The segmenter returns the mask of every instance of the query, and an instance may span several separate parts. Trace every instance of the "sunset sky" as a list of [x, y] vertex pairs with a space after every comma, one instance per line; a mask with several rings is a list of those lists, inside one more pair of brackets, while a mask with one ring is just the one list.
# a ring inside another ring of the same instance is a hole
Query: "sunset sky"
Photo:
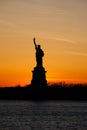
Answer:
[[36, 42], [40, 44], [42, 49], [44, 50], [45, 54], [43, 61], [45, 69], [47, 70], [47, 80], [51, 82], [63, 81], [75, 83], [77, 82], [80, 83], [87, 83], [87, 0], [0, 0], [0, 86], [8, 86], [21, 85], [25, 85], [30, 83], [32, 78], [32, 72], [31, 72], [36, 65], [35, 56], [35, 49], [33, 43], [33, 37], [36, 37]]

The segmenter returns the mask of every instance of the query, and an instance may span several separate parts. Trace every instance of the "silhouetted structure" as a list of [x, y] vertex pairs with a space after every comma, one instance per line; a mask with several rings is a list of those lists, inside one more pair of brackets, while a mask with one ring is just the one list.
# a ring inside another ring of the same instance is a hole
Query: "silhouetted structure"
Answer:
[[36, 43], [35, 38], [33, 39], [36, 51], [36, 57], [37, 67], [42, 67], [43, 65], [42, 66], [43, 63], [42, 58], [44, 55], [44, 53], [40, 46], [41, 45], [36, 45]]
[[31, 85], [35, 87], [40, 89], [41, 88], [46, 86], [47, 85], [46, 76], [46, 72], [44, 67], [43, 66], [43, 60], [42, 59], [44, 55], [44, 53], [40, 46], [41, 45], [37, 45], [34, 37], [33, 41], [35, 46], [36, 54], [36, 67], [34, 67], [34, 70], [32, 72], [32, 78]]

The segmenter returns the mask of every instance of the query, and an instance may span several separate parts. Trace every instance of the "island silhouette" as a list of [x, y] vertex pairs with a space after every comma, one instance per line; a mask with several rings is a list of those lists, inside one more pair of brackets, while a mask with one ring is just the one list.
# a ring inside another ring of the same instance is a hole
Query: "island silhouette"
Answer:
[[0, 100], [4, 99], [7, 100], [32, 100], [36, 101], [49, 100], [87, 100], [87, 84], [70, 84], [62, 83], [51, 84], [53, 85], [47, 84], [46, 76], [46, 72], [44, 67], [43, 66], [43, 60], [44, 52], [41, 48], [41, 45], [37, 45], [36, 40], [34, 37], [33, 40], [35, 48], [36, 54], [35, 52], [36, 61], [36, 65], [33, 70], [32, 72], [32, 76], [31, 83], [23, 87], [19, 86], [11, 87], [6, 87], [0, 88]]

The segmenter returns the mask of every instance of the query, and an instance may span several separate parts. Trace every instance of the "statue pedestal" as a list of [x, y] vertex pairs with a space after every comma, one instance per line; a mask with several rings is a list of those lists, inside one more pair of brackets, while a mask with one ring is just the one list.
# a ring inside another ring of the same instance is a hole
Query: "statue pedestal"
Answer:
[[47, 85], [46, 76], [46, 72], [44, 67], [35, 67], [33, 71], [32, 72], [32, 78], [31, 85], [37, 88], [41, 88], [46, 86]]

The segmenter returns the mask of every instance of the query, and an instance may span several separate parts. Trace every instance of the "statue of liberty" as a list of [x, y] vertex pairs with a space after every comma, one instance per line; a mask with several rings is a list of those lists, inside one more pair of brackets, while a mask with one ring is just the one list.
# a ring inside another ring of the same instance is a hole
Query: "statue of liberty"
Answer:
[[41, 88], [41, 89], [47, 85], [46, 76], [46, 72], [44, 67], [43, 66], [43, 59], [42, 61], [44, 54], [44, 53], [40, 46], [41, 45], [37, 45], [36, 42], [35, 38], [33, 38], [34, 46], [35, 44], [36, 56], [36, 67], [34, 67], [34, 70], [32, 72], [32, 76], [31, 85], [35, 87], [36, 89], [37, 87], [37, 90]]
[[41, 45], [37, 45], [35, 39], [36, 38], [33, 39], [36, 51], [36, 59], [37, 67], [42, 67], [43, 65], [42, 57], [44, 56], [44, 53], [40, 46]]

